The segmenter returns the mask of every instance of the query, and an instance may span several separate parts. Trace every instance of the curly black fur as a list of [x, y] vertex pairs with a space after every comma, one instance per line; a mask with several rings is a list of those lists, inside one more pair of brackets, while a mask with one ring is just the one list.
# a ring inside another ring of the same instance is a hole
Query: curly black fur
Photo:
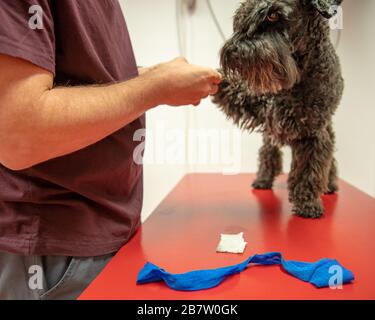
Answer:
[[272, 187], [275, 177], [282, 172], [282, 155], [279, 147], [289, 145], [292, 149], [293, 158], [292, 166], [288, 181], [290, 198], [295, 213], [304, 217], [317, 218], [324, 214], [320, 196], [324, 193], [333, 193], [338, 190], [336, 162], [334, 158], [335, 136], [332, 126], [332, 118], [340, 102], [344, 86], [339, 60], [330, 39], [328, 18], [333, 16], [336, 11], [333, 5], [340, 5], [343, 0], [247, 0], [241, 4], [234, 18], [234, 35], [224, 46], [221, 52], [222, 71], [224, 79], [214, 100], [225, 113], [241, 128], [252, 131], [256, 129], [262, 132], [264, 137], [264, 145], [260, 151], [258, 176], [253, 186], [259, 189], [268, 189]]

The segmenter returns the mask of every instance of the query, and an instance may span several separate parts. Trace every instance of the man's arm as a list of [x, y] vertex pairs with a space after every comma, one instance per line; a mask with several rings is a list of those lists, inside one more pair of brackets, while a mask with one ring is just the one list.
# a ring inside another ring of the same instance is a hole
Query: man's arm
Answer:
[[211, 94], [215, 94], [221, 79], [218, 73], [208, 68], [193, 66], [181, 58], [148, 69], [137, 78], [121, 83], [104, 86], [72, 87], [53, 88], [53, 75], [49, 72], [25, 61], [0, 54], [0, 163], [13, 170], [22, 170], [54, 158], [75, 152], [99, 141], [130, 123], [151, 108], [163, 104], [174, 106], [193, 104], [198, 105], [200, 100]]

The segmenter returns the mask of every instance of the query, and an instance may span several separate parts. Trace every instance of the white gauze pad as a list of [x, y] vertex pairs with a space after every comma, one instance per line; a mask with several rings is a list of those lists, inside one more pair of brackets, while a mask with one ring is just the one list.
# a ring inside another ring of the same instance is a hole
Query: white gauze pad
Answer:
[[217, 252], [224, 253], [243, 253], [247, 244], [244, 239], [243, 234], [243, 232], [238, 234], [234, 235], [221, 234], [221, 237], [220, 242], [216, 250]]

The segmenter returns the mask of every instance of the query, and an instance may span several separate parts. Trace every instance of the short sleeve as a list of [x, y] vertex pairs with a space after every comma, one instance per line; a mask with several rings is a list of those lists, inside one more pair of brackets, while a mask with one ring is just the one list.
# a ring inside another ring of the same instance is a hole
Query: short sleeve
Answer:
[[50, 0], [0, 0], [0, 54], [8, 55], [26, 60], [55, 74], [55, 45], [54, 24], [51, 4]]

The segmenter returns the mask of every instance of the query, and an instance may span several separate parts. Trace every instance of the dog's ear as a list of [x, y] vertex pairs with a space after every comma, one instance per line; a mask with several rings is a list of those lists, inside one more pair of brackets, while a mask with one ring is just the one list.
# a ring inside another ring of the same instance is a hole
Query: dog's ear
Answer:
[[310, 0], [314, 8], [319, 11], [321, 15], [328, 19], [332, 18], [332, 17], [338, 13], [337, 7], [341, 5], [343, 1], [344, 0]]

